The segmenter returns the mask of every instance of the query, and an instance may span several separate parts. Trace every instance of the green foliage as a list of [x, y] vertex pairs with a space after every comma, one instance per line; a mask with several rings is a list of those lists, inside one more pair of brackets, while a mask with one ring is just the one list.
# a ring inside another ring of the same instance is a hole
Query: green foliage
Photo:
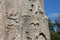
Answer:
[[[51, 23], [53, 22], [50, 20], [48, 20], [50, 32], [51, 38], [51, 40], [60, 40], [60, 21], [56, 20], [55, 23]], [[58, 27], [58, 28], [57, 32], [54, 32], [52, 28], [54, 27], [54, 25]]]
[[[54, 21], [55, 21], [53, 24], [52, 20], [49, 19], [48, 22], [50, 31], [51, 39], [52, 40], [60, 40], [60, 14], [57, 18], [56, 16]], [[57, 26], [58, 27], [57, 32], [55, 32], [53, 31], [53, 27], [54, 27]]]
[[50, 30], [51, 40], [60, 40], [60, 28], [57, 32], [51, 31]]
[[55, 25], [59, 27], [57, 28], [60, 28], [60, 21], [56, 20], [55, 21]]
[[51, 39], [52, 40], [60, 40], [60, 32], [56, 32], [50, 31]]
[[60, 36], [60, 29], [58, 29], [57, 32]]
[[52, 22], [49, 18], [48, 22], [49, 26], [49, 29], [53, 31], [54, 23], [52, 23]]
[[52, 40], [56, 40], [57, 36], [56, 32], [50, 31], [51, 39]]

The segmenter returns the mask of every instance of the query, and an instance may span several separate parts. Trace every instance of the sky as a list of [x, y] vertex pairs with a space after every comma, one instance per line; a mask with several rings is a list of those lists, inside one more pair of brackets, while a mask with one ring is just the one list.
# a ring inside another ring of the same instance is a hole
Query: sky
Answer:
[[56, 16], [60, 15], [60, 0], [44, 0], [44, 6], [45, 14], [50, 18], [53, 20], [56, 19], [53, 17], [58, 17]]
[[[44, 9], [45, 13], [48, 17], [49, 18], [54, 21], [56, 18], [57, 17], [60, 15], [60, 0], [44, 0]], [[57, 29], [56, 25], [54, 28], [55, 32]]]

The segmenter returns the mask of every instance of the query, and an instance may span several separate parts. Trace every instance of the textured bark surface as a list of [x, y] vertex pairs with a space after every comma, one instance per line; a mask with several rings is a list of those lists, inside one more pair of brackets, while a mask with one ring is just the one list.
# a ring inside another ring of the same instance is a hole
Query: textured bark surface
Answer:
[[43, 0], [0, 0], [0, 40], [50, 40], [50, 37], [48, 25], [48, 21], [46, 20], [48, 20], [44, 13], [44, 11]]

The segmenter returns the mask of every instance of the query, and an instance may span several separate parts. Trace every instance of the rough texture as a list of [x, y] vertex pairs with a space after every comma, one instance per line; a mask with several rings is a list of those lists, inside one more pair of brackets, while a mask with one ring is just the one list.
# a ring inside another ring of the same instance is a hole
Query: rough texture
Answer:
[[43, 0], [0, 0], [0, 40], [50, 40], [49, 30], [48, 25], [48, 18], [45, 16], [44, 11]]

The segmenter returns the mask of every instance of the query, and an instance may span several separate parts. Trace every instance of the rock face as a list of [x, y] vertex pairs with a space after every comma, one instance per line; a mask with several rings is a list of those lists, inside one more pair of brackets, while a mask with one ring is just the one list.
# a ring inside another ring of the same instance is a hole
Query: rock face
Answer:
[[44, 11], [43, 0], [0, 0], [0, 40], [50, 40], [49, 30], [48, 25], [48, 18], [45, 16]]

